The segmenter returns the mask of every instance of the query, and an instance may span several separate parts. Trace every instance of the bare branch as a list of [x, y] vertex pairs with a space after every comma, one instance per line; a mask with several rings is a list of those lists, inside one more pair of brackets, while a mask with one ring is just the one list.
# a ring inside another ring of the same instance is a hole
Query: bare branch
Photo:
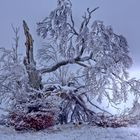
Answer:
[[86, 94], [87, 93], [83, 93], [87, 99], [88, 102], [93, 106], [106, 113], [112, 115], [111, 113], [103, 109], [102, 109], [96, 105], [91, 102], [89, 98]]
[[86, 22], [85, 26], [87, 26], [91, 18], [92, 13], [96, 11], [96, 10], [100, 8], [98, 7], [97, 7], [91, 11], [90, 12], [89, 8], [87, 8], [88, 16], [87, 20], [86, 18]]
[[15, 38], [14, 36], [13, 39], [15, 43], [13, 49], [15, 52], [15, 58], [14, 59], [17, 63], [18, 56], [17, 52], [18, 54], [17, 50], [18, 52], [19, 42], [19, 32], [20, 28], [18, 27], [15, 28], [13, 25], [11, 25], [14, 33], [15, 34]]
[[89, 8], [87, 8], [88, 18], [85, 12], [85, 16], [83, 16], [84, 19], [82, 23], [81, 22], [80, 31], [81, 33], [82, 29], [88, 25], [91, 18], [92, 13], [96, 11], [96, 10], [100, 8], [98, 7], [97, 7], [91, 11], [90, 12]]
[[84, 62], [90, 60], [92, 58], [92, 54], [91, 52], [90, 56], [87, 56], [82, 58], [78, 56], [79, 57], [73, 58], [75, 59], [64, 60], [60, 62], [59, 62], [51, 67], [49, 68], [45, 68], [38, 71], [42, 74], [47, 73], [48, 73], [52, 72], [56, 70], [62, 66], [69, 64], [75, 64], [73, 63], [78, 64], [82, 66], [86, 67], [88, 66], [83, 64], [80, 62]]
[[79, 35], [75, 29], [74, 26], [73, 26], [69, 23], [67, 23], [67, 24], [71, 29], [75, 35]]

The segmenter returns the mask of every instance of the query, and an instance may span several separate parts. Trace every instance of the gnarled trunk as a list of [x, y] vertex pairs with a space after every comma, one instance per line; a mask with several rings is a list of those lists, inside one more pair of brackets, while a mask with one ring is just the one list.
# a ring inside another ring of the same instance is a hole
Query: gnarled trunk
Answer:
[[29, 33], [29, 29], [26, 22], [23, 19], [23, 26], [24, 32], [26, 39], [25, 45], [26, 47], [26, 56], [24, 58], [24, 64], [26, 68], [28, 75], [29, 80], [29, 84], [32, 88], [39, 89], [42, 87], [41, 79], [41, 75], [40, 75], [38, 70], [36, 68], [36, 63], [34, 59], [33, 52], [33, 40], [31, 34]]

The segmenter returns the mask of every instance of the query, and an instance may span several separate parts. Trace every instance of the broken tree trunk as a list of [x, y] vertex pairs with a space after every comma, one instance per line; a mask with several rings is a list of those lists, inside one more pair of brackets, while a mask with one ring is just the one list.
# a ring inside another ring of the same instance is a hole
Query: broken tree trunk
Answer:
[[24, 64], [26, 68], [28, 75], [29, 80], [29, 84], [32, 88], [36, 89], [40, 89], [42, 87], [41, 78], [41, 77], [38, 70], [36, 68], [36, 63], [34, 59], [33, 52], [33, 40], [31, 35], [29, 31], [29, 29], [26, 22], [23, 19], [23, 26], [24, 32], [26, 39], [25, 45], [26, 47], [26, 56], [24, 58]]

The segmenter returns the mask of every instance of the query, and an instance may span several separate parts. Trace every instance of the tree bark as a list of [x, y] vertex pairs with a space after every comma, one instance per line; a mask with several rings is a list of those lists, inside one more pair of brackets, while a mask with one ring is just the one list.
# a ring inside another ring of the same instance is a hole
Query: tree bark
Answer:
[[26, 68], [28, 75], [29, 80], [29, 84], [32, 88], [36, 89], [40, 89], [42, 86], [41, 79], [42, 79], [40, 74], [38, 70], [36, 68], [36, 63], [34, 59], [33, 50], [33, 40], [31, 35], [29, 31], [29, 29], [26, 22], [23, 19], [23, 26], [24, 32], [26, 39], [25, 45], [26, 49], [26, 56], [24, 58], [24, 64]]

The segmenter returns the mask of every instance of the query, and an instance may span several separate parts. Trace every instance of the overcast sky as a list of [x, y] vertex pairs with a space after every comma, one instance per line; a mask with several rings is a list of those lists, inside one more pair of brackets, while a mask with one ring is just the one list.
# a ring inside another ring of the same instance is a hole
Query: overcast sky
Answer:
[[[139, 75], [140, 77], [140, 21], [140, 0], [72, 0], [73, 6], [73, 10], [74, 18], [76, 21], [76, 25], [78, 28], [78, 23], [80, 23], [81, 17], [88, 6], [92, 9], [98, 6], [101, 8], [95, 13], [94, 12], [93, 20], [102, 20], [107, 25], [111, 25], [116, 33], [124, 35], [127, 39], [130, 49], [131, 55], [133, 59], [133, 65], [131, 70], [131, 74], [136, 76]], [[37, 39], [36, 32], [36, 23], [44, 18], [48, 15], [50, 11], [56, 7], [57, 0], [0, 0], [0, 47], [11, 47], [12, 43], [12, 39], [13, 33], [11, 27], [11, 23], [12, 25], [21, 27], [20, 30], [20, 37], [22, 41], [24, 39], [22, 27], [22, 20], [25, 19], [30, 27], [35, 41], [39, 39]], [[20, 46], [20, 50], [24, 50], [24, 44], [21, 40]], [[38, 41], [34, 43], [36, 46], [40, 46], [39, 45]]]

